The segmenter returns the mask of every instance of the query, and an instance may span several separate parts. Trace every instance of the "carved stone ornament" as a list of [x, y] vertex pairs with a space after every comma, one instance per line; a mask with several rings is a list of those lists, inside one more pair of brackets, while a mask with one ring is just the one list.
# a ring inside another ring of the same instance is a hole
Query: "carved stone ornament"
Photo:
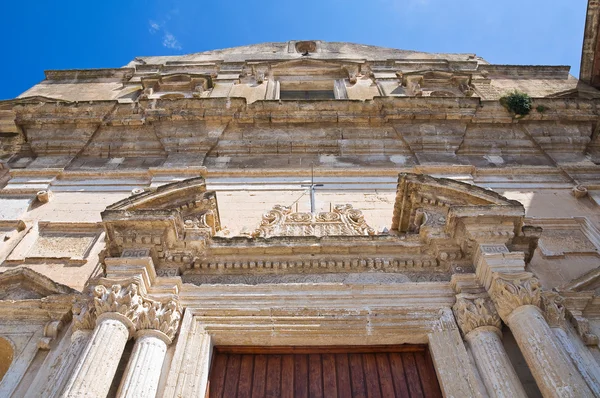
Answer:
[[367, 224], [361, 211], [355, 209], [349, 204], [343, 205], [336, 205], [332, 212], [321, 212], [317, 213], [303, 212], [292, 212], [291, 207], [278, 205], [274, 206], [272, 210], [264, 215], [259, 228], [252, 233], [252, 237], [293, 236], [342, 236], [365, 235], [374, 235], [376, 231]]
[[541, 286], [538, 279], [528, 272], [512, 274], [500, 273], [494, 274], [489, 293], [496, 306], [501, 318], [505, 320], [516, 308], [526, 305], [540, 306], [541, 302]]
[[565, 318], [565, 309], [564, 305], [565, 299], [556, 292], [548, 291], [544, 291], [542, 295], [541, 307], [544, 313], [546, 320], [551, 327], [559, 327], [564, 324]]
[[95, 286], [93, 290], [93, 299], [97, 317], [107, 312], [112, 312], [121, 314], [128, 318], [135, 323], [142, 303], [142, 298], [138, 292], [139, 290], [137, 284], [133, 283], [126, 286], [115, 284], [108, 288], [102, 285]]
[[453, 307], [454, 314], [458, 324], [463, 334], [466, 335], [470, 332], [480, 327], [489, 326], [501, 329], [501, 320], [493, 304], [489, 298], [480, 295], [458, 294], [456, 302]]
[[166, 303], [161, 303], [156, 301], [146, 300], [144, 302], [139, 313], [137, 324], [137, 329], [140, 330], [148, 329], [157, 330], [163, 333], [171, 340], [175, 337], [178, 329], [181, 317], [181, 309], [175, 298]]
[[78, 300], [73, 303], [73, 332], [80, 330], [89, 330], [94, 329], [95, 325], [96, 319], [95, 309], [93, 300]]

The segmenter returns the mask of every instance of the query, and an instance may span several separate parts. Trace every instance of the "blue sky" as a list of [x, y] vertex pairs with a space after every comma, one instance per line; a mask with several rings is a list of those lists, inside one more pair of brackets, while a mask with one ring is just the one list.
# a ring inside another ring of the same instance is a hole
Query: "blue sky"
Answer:
[[298, 2], [282, 0], [244, 1], [166, 0], [160, 1], [125, 0], [39, 1], [8, 1], [3, 3], [0, 15], [0, 32], [4, 38], [0, 71], [5, 78], [0, 88], [0, 99], [13, 98], [44, 78], [44, 69], [61, 69], [121, 67], [136, 56], [181, 54], [262, 42], [312, 39], [343, 41], [430, 52], [460, 52], [475, 53], [493, 63], [571, 65], [571, 74], [578, 76], [587, 0], [372, 0], [368, 1], [340, 0], [306, 0]]

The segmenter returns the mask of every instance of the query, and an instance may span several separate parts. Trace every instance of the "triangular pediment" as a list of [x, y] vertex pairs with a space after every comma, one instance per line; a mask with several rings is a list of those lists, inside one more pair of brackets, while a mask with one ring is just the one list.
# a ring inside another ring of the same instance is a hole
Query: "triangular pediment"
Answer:
[[108, 206], [105, 212], [118, 211], [163, 210], [183, 210], [187, 209], [191, 206], [195, 206], [210, 198], [217, 197], [213, 191], [207, 191], [205, 181], [203, 177], [196, 177], [177, 182], [163, 185], [154, 190], [150, 190], [137, 194]]
[[524, 207], [518, 201], [510, 200], [495, 192], [473, 185], [445, 178], [437, 178], [423, 174], [401, 173], [399, 177], [392, 222], [392, 231], [409, 232], [417, 221], [419, 210], [426, 208], [432, 208], [439, 216], [439, 220], [445, 224], [451, 222], [453, 218], [471, 217], [475, 218], [488, 217], [521, 218], [525, 215]]
[[109, 206], [101, 215], [107, 234], [108, 249], [111, 255], [120, 255], [124, 250], [129, 249], [149, 248], [153, 257], [160, 258], [168, 257], [176, 248], [189, 246], [186, 242], [195, 241], [197, 245], [201, 246], [201, 241], [213, 235], [221, 229], [216, 193], [207, 190], [204, 178], [196, 177], [161, 186], [156, 189], [137, 194]]
[[77, 292], [74, 289], [58, 283], [43, 275], [25, 267], [21, 267], [16, 269], [11, 270], [0, 273], [0, 300], [14, 300], [12, 301], [39, 299], [49, 296], [59, 294], [72, 294]]

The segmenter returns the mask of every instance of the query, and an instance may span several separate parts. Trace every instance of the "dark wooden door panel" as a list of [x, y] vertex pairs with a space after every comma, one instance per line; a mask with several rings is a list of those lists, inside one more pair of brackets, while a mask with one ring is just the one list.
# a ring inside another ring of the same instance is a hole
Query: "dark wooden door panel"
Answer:
[[442, 396], [431, 359], [425, 346], [379, 346], [375, 347], [216, 347], [209, 379], [209, 397], [216, 398], [251, 397], [255, 398], [272, 397], [328, 398], [333, 397], [347, 398], [354, 397], [377, 398], [399, 397], [414, 398], [441, 398]]

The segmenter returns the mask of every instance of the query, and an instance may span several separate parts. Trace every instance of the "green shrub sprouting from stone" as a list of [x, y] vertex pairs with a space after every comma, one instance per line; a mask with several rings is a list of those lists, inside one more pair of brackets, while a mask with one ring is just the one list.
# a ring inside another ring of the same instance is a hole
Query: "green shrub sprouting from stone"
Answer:
[[546, 106], [542, 105], [538, 105], [536, 108], [537, 112], [542, 113], [546, 112], [549, 109]]
[[500, 103], [505, 107], [511, 112], [517, 115], [524, 116], [530, 113], [532, 106], [532, 98], [527, 94], [516, 90], [504, 96], [500, 99]]

